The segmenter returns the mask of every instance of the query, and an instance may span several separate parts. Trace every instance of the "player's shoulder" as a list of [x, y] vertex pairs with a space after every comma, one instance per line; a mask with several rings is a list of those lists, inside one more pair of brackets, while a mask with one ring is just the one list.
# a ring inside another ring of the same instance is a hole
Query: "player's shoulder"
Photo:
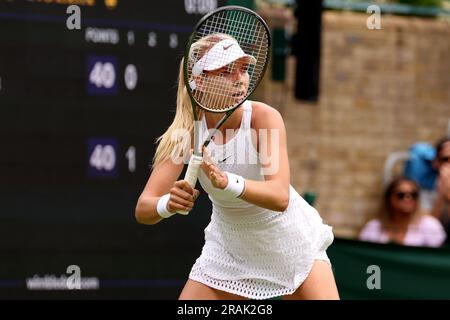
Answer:
[[274, 116], [278, 116], [282, 117], [278, 110], [271, 106], [265, 103], [258, 101], [251, 101], [252, 105], [252, 111], [254, 115], [255, 116], [259, 117]]
[[265, 103], [257, 101], [252, 101], [252, 123], [255, 128], [267, 127], [267, 125], [276, 126], [276, 127], [280, 126], [284, 126], [283, 119], [279, 111], [273, 107]]

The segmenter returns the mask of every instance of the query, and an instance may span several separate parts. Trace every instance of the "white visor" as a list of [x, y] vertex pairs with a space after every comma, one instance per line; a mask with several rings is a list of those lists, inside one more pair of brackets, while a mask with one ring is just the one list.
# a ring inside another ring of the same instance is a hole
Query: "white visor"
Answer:
[[200, 75], [204, 71], [210, 71], [219, 69], [241, 58], [245, 57], [249, 58], [249, 64], [256, 64], [256, 59], [251, 55], [246, 54], [241, 48], [236, 40], [232, 39], [226, 39], [221, 41], [216, 44], [199, 60], [195, 63], [192, 69], [192, 74], [196, 76]]

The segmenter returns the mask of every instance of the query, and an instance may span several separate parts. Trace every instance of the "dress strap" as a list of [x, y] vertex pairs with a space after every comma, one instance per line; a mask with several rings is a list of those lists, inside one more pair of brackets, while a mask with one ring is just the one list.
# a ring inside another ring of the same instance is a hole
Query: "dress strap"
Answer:
[[252, 101], [248, 100], [244, 102], [243, 106], [244, 110], [243, 114], [244, 120], [243, 118], [242, 128], [245, 129], [250, 129], [251, 127], [252, 106]]

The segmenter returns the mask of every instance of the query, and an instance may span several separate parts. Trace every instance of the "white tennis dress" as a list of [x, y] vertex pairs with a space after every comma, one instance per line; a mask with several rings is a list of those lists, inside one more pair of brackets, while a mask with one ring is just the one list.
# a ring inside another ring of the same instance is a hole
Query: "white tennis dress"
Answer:
[[[302, 283], [310, 273], [314, 260], [323, 260], [330, 262], [325, 251], [333, 240], [332, 228], [324, 224], [317, 211], [312, 207], [290, 186], [290, 196], [288, 208], [283, 212], [272, 211], [249, 203], [239, 198], [231, 200], [221, 199], [219, 189], [215, 188], [205, 174], [200, 170], [199, 180], [203, 188], [209, 195], [213, 207], [211, 221], [205, 230], [205, 243], [200, 256], [196, 261], [188, 278], [218, 289], [252, 299], [265, 299], [293, 293]], [[261, 165], [252, 141], [250, 133], [252, 106], [251, 101], [246, 101], [243, 105], [244, 110], [240, 129], [233, 138], [223, 145], [209, 144], [208, 149], [220, 169], [240, 175], [249, 180], [264, 180], [264, 176], [261, 172]], [[203, 135], [207, 134], [207, 125], [204, 117], [202, 118]]]

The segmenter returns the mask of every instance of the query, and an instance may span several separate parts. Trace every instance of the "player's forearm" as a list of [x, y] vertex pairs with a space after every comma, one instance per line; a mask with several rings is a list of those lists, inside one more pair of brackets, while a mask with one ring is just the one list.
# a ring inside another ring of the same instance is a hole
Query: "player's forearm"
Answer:
[[265, 181], [245, 180], [245, 188], [244, 192], [240, 198], [248, 202], [267, 209], [277, 211], [285, 211], [288, 206], [289, 200], [289, 187], [284, 186], [281, 182], [272, 180], [270, 181]]
[[141, 197], [138, 201], [135, 210], [135, 217], [138, 222], [142, 224], [152, 225], [157, 223], [163, 219], [158, 214], [156, 209], [159, 197]]

